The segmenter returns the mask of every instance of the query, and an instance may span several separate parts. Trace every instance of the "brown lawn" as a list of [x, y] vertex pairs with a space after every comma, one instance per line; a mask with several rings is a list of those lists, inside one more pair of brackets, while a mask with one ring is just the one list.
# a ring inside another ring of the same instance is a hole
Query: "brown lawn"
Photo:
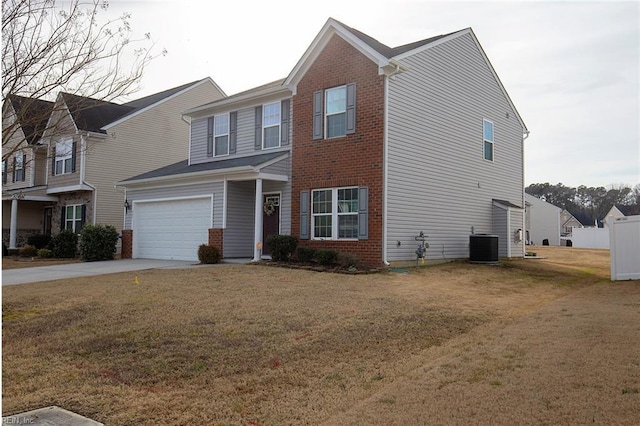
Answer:
[[370, 275], [343, 275], [261, 266], [225, 266], [184, 270], [145, 271], [7, 287], [3, 289], [3, 416], [54, 404], [110, 425], [151, 424], [195, 424], [234, 425], [327, 424], [574, 423], [631, 424], [640, 414], [640, 282], [610, 283], [607, 251], [536, 247], [537, 254], [548, 259], [510, 261], [498, 266], [472, 265], [462, 262]]

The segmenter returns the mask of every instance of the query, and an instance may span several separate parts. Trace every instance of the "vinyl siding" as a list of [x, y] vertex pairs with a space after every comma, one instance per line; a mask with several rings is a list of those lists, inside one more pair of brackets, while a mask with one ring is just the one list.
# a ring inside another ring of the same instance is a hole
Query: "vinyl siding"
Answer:
[[[237, 138], [236, 153], [230, 156], [243, 156], [254, 155], [260, 152], [266, 152], [279, 149], [286, 150], [290, 149], [291, 141], [288, 146], [266, 150], [257, 151], [254, 146], [255, 138], [255, 107], [259, 105], [252, 105], [251, 107], [243, 108], [237, 110], [233, 109], [219, 113], [228, 113], [233, 111], [237, 111]], [[195, 164], [229, 158], [229, 156], [215, 157], [207, 157], [207, 117], [194, 119], [192, 123], [190, 147], [190, 160], [191, 164]], [[293, 121], [292, 102], [290, 102], [290, 116], [288, 129], [290, 142], [292, 139], [292, 123]], [[263, 103], [270, 103], [283, 99], [275, 99]]]
[[223, 252], [225, 257], [229, 258], [248, 257], [253, 257], [254, 228], [255, 182], [251, 181], [243, 182], [228, 182], [228, 194], [227, 205], [228, 209], [227, 220], [227, 226], [224, 232]]
[[[391, 261], [415, 259], [414, 251], [417, 246], [414, 238], [421, 230], [425, 233], [431, 246], [427, 253], [428, 259], [468, 258], [469, 237], [473, 227], [474, 233], [492, 233], [492, 199], [503, 199], [523, 207], [523, 168], [522, 127], [469, 33], [459, 37], [408, 57], [401, 61], [409, 70], [388, 80], [387, 259]], [[483, 159], [483, 118], [494, 122], [494, 161], [490, 162]]]
[[108, 131], [109, 137], [103, 140], [89, 139], [86, 155], [86, 174], [85, 181], [97, 188], [97, 202], [96, 223], [113, 225], [119, 232], [122, 228], [123, 215], [124, 189], [113, 187], [116, 182], [184, 159], [188, 157], [189, 125], [182, 120], [181, 113], [190, 108], [218, 99], [222, 96], [211, 82], [204, 82], [189, 90], [112, 127]]
[[561, 209], [536, 197], [529, 194], [525, 194], [525, 199], [528, 204], [526, 213], [527, 219], [527, 229], [529, 232], [529, 237], [532, 244], [542, 245], [543, 240], [547, 239], [550, 245], [559, 246], [561, 229], [560, 218]]

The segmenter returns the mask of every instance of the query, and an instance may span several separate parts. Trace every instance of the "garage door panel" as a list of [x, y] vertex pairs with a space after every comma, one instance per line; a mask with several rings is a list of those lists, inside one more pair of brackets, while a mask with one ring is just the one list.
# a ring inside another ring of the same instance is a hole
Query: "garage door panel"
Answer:
[[135, 256], [141, 258], [188, 260], [197, 260], [197, 249], [199, 245], [208, 242], [208, 230], [211, 225], [212, 212], [211, 207], [211, 197], [204, 198], [137, 203], [134, 209], [135, 224], [134, 233]]

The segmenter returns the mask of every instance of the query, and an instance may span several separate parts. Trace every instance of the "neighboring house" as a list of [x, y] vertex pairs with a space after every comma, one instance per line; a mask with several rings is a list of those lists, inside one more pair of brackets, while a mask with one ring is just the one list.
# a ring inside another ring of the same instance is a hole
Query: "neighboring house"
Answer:
[[257, 261], [269, 251], [264, 238], [271, 233], [296, 235], [300, 245], [351, 253], [369, 265], [415, 260], [416, 236], [423, 231], [430, 245], [428, 259], [468, 258], [471, 233], [498, 234], [501, 257], [523, 257], [524, 249], [523, 140], [528, 131], [470, 28], [393, 48], [330, 18], [289, 75], [284, 79], [185, 111], [191, 122], [190, 159], [121, 181], [132, 209], [126, 213], [122, 252], [135, 257], [196, 259], [197, 244], [208, 243], [220, 247], [224, 257], [250, 257]]
[[561, 236], [569, 238], [572, 236], [572, 228], [583, 228], [584, 226], [574, 215], [564, 208], [560, 214], [561, 228]]
[[561, 209], [551, 204], [532, 195], [525, 193], [525, 205], [526, 239], [527, 243], [541, 245], [546, 240], [548, 245], [559, 246], [561, 234]]
[[619, 218], [627, 216], [640, 215], [640, 206], [636, 205], [613, 205], [609, 211], [602, 220], [603, 226], [605, 228], [609, 228], [609, 224]]
[[[3, 126], [12, 124], [36, 105], [52, 109], [46, 121], [36, 129], [21, 129], [27, 138], [20, 137], [20, 132], [15, 132], [15, 143], [25, 145], [17, 151], [24, 156], [21, 163], [18, 154], [12, 164], [3, 163], [3, 239], [11, 247], [22, 244], [28, 235], [37, 233], [56, 234], [63, 228], [79, 232], [84, 223], [108, 224], [121, 231], [123, 223], [123, 192], [113, 184], [126, 177], [172, 163], [188, 154], [187, 140], [190, 128], [180, 115], [184, 109], [226, 96], [209, 77], [124, 104], [117, 104], [60, 92], [55, 103], [36, 104], [27, 98], [20, 98], [22, 103], [6, 102], [3, 112]], [[2, 145], [6, 150], [15, 145]]]

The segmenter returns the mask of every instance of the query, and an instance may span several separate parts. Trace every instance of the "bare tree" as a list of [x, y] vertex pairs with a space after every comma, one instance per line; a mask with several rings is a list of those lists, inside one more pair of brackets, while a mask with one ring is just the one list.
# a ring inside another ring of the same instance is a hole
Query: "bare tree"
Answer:
[[108, 10], [108, 0], [72, 0], [61, 3], [51, 0], [2, 0], [2, 98], [5, 108], [8, 101], [17, 101], [22, 110], [16, 112], [16, 120], [3, 121], [3, 161], [34, 140], [27, 140], [34, 135], [19, 136], [24, 141], [16, 141], [19, 128], [43, 130], [43, 122], [48, 126], [48, 134], [55, 133], [56, 123], [46, 123], [52, 111], [44, 106], [43, 101], [54, 101], [59, 91], [106, 101], [111, 101], [136, 92], [145, 67], [156, 55], [153, 51], [154, 45], [148, 32], [142, 39], [132, 39], [129, 13], [115, 19], [100, 21], [99, 14]]

